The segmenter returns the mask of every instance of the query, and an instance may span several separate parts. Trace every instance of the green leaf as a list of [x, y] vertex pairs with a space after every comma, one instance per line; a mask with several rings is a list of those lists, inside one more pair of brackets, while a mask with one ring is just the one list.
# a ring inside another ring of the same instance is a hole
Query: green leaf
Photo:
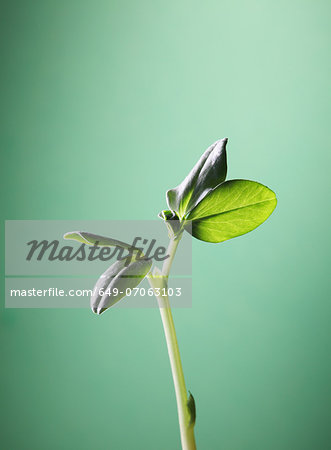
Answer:
[[207, 193], [225, 180], [227, 171], [226, 150], [227, 138], [217, 141], [206, 150], [192, 170], [180, 185], [173, 189], [167, 191], [166, 196], [169, 208], [177, 213], [180, 219], [181, 219], [195, 207]]
[[127, 243], [110, 238], [86, 232], [78, 231], [69, 232], [64, 235], [64, 239], [75, 240], [81, 243], [92, 246], [96, 244], [101, 247], [119, 247], [127, 249], [132, 249], [132, 245]]
[[268, 218], [275, 208], [277, 203], [276, 196], [274, 192], [262, 184], [253, 181], [243, 180], [232, 180], [224, 183], [212, 190], [191, 212], [187, 218], [191, 223], [192, 230], [187, 229], [195, 237], [203, 241], [217, 243], [245, 234], [256, 228]]
[[[152, 263], [152, 259], [137, 259], [128, 266], [120, 268], [122, 261], [117, 261], [100, 277], [95, 286], [93, 294], [91, 298], [91, 309], [98, 314], [101, 314], [126, 296], [126, 289], [133, 289], [137, 287], [150, 270]], [[104, 293], [99, 295], [99, 286], [104, 288]]]

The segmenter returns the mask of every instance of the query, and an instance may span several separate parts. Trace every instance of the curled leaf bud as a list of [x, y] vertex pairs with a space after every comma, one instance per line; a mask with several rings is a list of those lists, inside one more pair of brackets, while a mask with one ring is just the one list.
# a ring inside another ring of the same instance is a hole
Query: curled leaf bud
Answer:
[[176, 239], [180, 236], [183, 231], [183, 227], [181, 222], [180, 221], [178, 216], [174, 211], [170, 210], [163, 210], [157, 215], [162, 219], [163, 219], [166, 225], [167, 226], [169, 239]]

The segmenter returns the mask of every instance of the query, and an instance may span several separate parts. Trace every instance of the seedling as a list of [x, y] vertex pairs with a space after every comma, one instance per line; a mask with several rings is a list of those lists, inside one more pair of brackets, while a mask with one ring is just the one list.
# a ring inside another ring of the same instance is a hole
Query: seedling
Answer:
[[64, 237], [92, 246], [96, 244], [100, 247], [117, 247], [128, 250], [131, 262], [127, 263], [127, 258], [116, 261], [97, 281], [91, 300], [91, 309], [100, 315], [124, 297], [127, 288], [134, 289], [146, 276], [157, 299], [164, 329], [175, 389], [182, 449], [187, 450], [196, 449], [194, 430], [196, 414], [194, 397], [187, 392], [168, 294], [168, 278], [177, 248], [183, 233], [186, 231], [199, 240], [212, 243], [219, 243], [247, 233], [261, 225], [271, 214], [276, 206], [277, 200], [274, 192], [262, 184], [252, 181], [239, 179], [226, 181], [227, 167], [226, 147], [227, 138], [216, 142], [207, 149], [181, 184], [175, 188], [167, 191], [166, 198], [169, 209], [161, 211], [159, 217], [163, 219], [167, 227], [170, 241], [165, 259], [161, 271], [156, 265], [152, 270], [152, 260], [143, 254], [141, 250], [123, 242], [85, 232], [67, 233]]

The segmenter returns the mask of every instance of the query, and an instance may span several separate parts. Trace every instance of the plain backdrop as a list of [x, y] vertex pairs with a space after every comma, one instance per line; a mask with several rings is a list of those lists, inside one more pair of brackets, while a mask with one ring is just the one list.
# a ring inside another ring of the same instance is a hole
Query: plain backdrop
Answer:
[[[213, 1], [7, 0], [0, 5], [1, 85], [1, 219], [154, 219], [165, 206], [165, 191], [179, 184], [208, 145], [220, 138], [228, 136], [228, 178], [247, 178], [266, 184], [278, 194], [277, 210], [257, 231], [217, 245], [193, 241], [193, 308], [173, 311], [187, 383], [197, 402], [196, 438], [199, 450], [325, 450], [330, 448], [330, 295], [329, 291], [330, 169], [330, 2], [322, 0], [225, 0]], [[1, 447], [5, 450], [174, 450], [180, 448], [174, 390], [158, 309], [113, 310], [98, 318], [88, 310], [4, 309], [3, 289], [0, 315], [1, 349]]]

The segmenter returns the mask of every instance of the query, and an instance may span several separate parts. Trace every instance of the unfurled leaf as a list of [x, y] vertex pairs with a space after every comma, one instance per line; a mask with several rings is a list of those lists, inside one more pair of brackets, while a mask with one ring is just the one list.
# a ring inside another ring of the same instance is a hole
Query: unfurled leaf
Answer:
[[88, 245], [96, 245], [102, 247], [119, 247], [127, 249], [132, 249], [132, 245], [121, 241], [116, 240], [111, 238], [80, 231], [75, 231], [73, 232], [69, 232], [64, 235], [64, 239], [76, 240], [81, 243]]
[[167, 191], [166, 197], [169, 208], [177, 213], [180, 219], [181, 219], [191, 211], [207, 193], [225, 180], [227, 171], [226, 150], [227, 138], [217, 141], [206, 150], [192, 170], [180, 185], [173, 189]]
[[127, 289], [133, 289], [137, 287], [150, 270], [152, 263], [152, 259], [139, 259], [132, 262], [129, 266], [125, 267], [122, 266], [126, 261], [117, 261], [100, 277], [95, 286], [93, 295], [91, 299], [91, 309], [99, 315], [126, 296]]
[[232, 180], [224, 183], [208, 193], [200, 203], [188, 214], [187, 219], [191, 221], [190, 225], [193, 229], [188, 230], [195, 237], [203, 241], [212, 242], [217, 243], [242, 235], [256, 228], [268, 218], [276, 206], [277, 200], [274, 192], [262, 184], [253, 181], [243, 180]]

